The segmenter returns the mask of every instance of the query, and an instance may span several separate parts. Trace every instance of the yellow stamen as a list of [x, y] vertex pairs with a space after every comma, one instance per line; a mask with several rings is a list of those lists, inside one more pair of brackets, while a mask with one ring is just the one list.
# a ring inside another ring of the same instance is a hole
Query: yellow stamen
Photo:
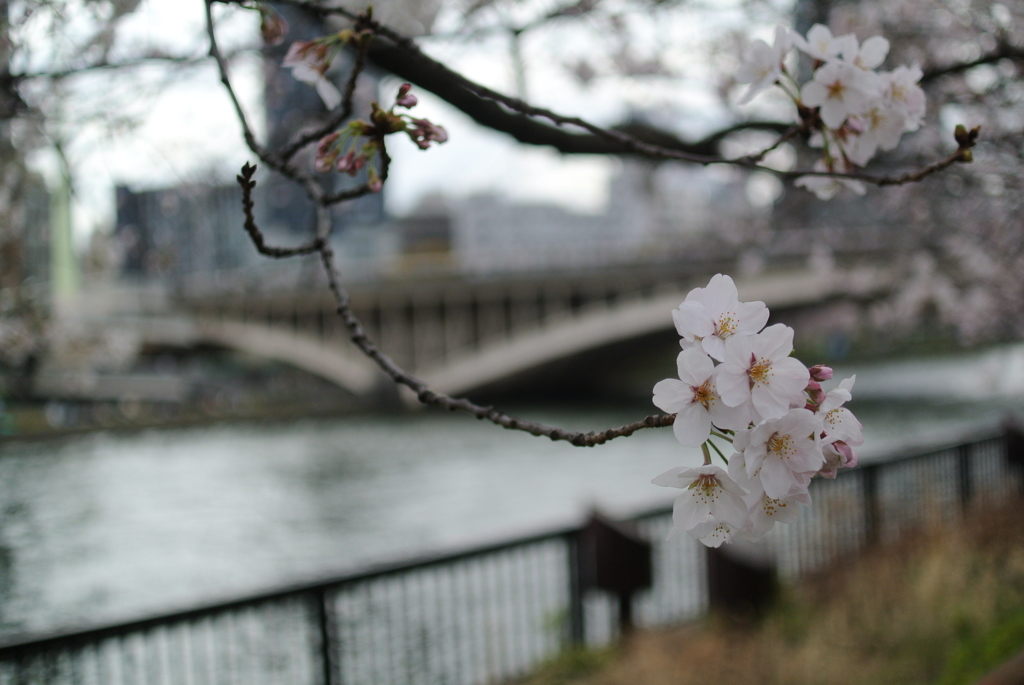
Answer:
[[698, 387], [693, 387], [691, 386], [694, 392], [693, 399], [694, 402], [699, 403], [706, 408], [712, 403], [719, 398], [712, 388], [710, 379]]

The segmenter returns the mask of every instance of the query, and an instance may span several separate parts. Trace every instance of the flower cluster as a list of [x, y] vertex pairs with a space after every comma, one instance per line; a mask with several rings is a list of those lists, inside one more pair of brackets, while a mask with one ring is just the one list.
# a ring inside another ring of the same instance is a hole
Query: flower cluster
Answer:
[[[917, 130], [922, 124], [925, 111], [925, 94], [918, 84], [923, 74], [918, 66], [901, 66], [891, 71], [877, 71], [887, 56], [889, 44], [885, 38], [874, 36], [860, 43], [852, 33], [835, 37], [827, 27], [817, 24], [808, 31], [806, 38], [781, 26], [776, 28], [773, 46], [757, 39], [749, 45], [737, 75], [737, 82], [751, 85], [740, 102], [745, 102], [761, 91], [777, 85], [793, 100], [804, 123], [812, 133], [810, 144], [823, 149], [823, 157], [814, 165], [817, 172], [847, 173], [866, 164], [878, 151], [894, 149], [904, 132]], [[825, 176], [802, 176], [795, 183], [807, 188], [823, 199], [830, 199], [843, 185], [862, 195], [865, 187], [856, 180]], [[785, 64], [793, 48], [807, 55], [813, 62], [812, 80], [800, 85]]]
[[382, 145], [383, 138], [388, 134], [405, 132], [420, 149], [427, 149], [431, 142], [442, 143], [447, 141], [447, 132], [441, 127], [421, 118], [414, 118], [407, 114], [394, 112], [397, 107], [410, 108], [415, 106], [419, 100], [410, 91], [412, 86], [406, 82], [399, 89], [395, 103], [390, 110], [384, 110], [375, 102], [371, 103], [370, 121], [358, 120], [351, 121], [344, 127], [321, 138], [317, 146], [314, 169], [322, 174], [334, 170], [354, 176], [367, 167], [368, 187], [374, 192], [379, 192], [383, 182], [380, 174], [372, 162]]
[[[863, 443], [860, 423], [844, 405], [850, 398], [855, 376], [826, 392], [821, 384], [832, 379], [832, 369], [822, 366], [806, 367], [792, 356], [794, 330], [781, 324], [765, 327], [770, 312], [762, 302], [739, 303], [737, 290], [731, 278], [718, 273], [705, 288], [694, 288], [672, 314], [683, 350], [677, 360], [679, 379], [665, 379], [655, 385], [653, 403], [664, 411], [677, 414], [673, 426], [676, 439], [685, 446], [702, 446], [705, 464], [696, 468], [676, 467], [654, 478], [653, 484], [685, 490], [674, 504], [674, 532], [682, 529], [706, 545], [716, 547], [736, 536], [753, 541], [780, 522], [791, 522], [799, 516], [798, 504], [809, 505], [808, 485], [815, 475], [834, 478], [838, 469], [857, 465], [854, 448]], [[727, 459], [713, 438], [731, 443], [734, 453]], [[712, 465], [710, 448], [719, 454], [728, 470]]]

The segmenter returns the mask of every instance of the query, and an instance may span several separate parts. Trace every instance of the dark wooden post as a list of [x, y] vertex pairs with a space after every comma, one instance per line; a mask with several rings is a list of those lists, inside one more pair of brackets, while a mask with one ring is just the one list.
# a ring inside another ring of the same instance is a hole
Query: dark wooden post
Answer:
[[1013, 417], [1007, 417], [1004, 421], [1004, 436], [1007, 464], [1010, 470], [1018, 479], [1020, 488], [1024, 489], [1024, 429], [1019, 418]]
[[878, 499], [877, 487], [878, 475], [878, 465], [869, 465], [860, 469], [861, 475], [863, 504], [865, 521], [865, 542], [867, 546], [872, 546], [880, 542], [881, 536], [882, 517]]
[[620, 634], [631, 632], [633, 625], [632, 598], [637, 591], [651, 587], [653, 579], [651, 544], [637, 535], [634, 531], [624, 524], [614, 522], [594, 511], [579, 534], [579, 580], [583, 590], [598, 589], [613, 593], [618, 598]]
[[762, 543], [753, 543], [737, 540], [727, 546], [707, 549], [707, 563], [709, 607], [714, 612], [736, 618], [747, 619], [762, 615], [778, 595], [778, 584], [776, 564], [766, 545]]

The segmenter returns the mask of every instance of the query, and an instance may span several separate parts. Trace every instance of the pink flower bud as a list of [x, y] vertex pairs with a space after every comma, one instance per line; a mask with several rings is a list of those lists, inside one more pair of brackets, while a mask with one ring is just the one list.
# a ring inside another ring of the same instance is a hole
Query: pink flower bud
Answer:
[[330, 156], [324, 156], [320, 157], [317, 157], [314, 162], [314, 170], [319, 173], [328, 173], [332, 168], [334, 164], [334, 158]]
[[839, 468], [854, 468], [858, 463], [858, 459], [852, 447], [843, 441], [837, 441], [832, 444], [833, 448], [842, 456], [843, 460]]
[[319, 156], [325, 156], [330, 149], [340, 136], [341, 135], [339, 131], [334, 132], [329, 134], [320, 139], [317, 146], [316, 153]]
[[277, 45], [283, 42], [285, 35], [288, 33], [289, 27], [288, 23], [275, 11], [271, 8], [265, 5], [260, 5], [259, 9], [261, 20], [260, 28], [263, 40], [268, 45]]
[[347, 173], [354, 175], [356, 171], [353, 168], [355, 160], [355, 152], [349, 151], [348, 153], [339, 157], [336, 163], [336, 169], [338, 172]]
[[809, 370], [811, 379], [820, 382], [832, 379], [833, 375], [833, 369], [823, 365], [816, 365], [809, 368]]
[[416, 105], [418, 101], [417, 97], [410, 93], [411, 84], [405, 83], [399, 88], [396, 100], [396, 105], [408, 108], [410, 108]]
[[304, 61], [306, 55], [315, 43], [312, 41], [295, 41], [290, 46], [283, 60], [283, 66], [288, 67], [294, 66]]
[[375, 176], [368, 180], [368, 187], [371, 191], [375, 193], [379, 193], [382, 189], [383, 181], [378, 177]]

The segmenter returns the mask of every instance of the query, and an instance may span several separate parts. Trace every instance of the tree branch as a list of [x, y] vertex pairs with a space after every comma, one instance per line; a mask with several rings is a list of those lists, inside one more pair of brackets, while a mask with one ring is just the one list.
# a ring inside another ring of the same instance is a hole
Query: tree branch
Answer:
[[1000, 42], [994, 50], [974, 60], [955, 63], [940, 67], [933, 67], [923, 70], [922, 83], [926, 83], [946, 75], [963, 72], [977, 66], [994, 63], [1004, 59], [1008, 59], [1019, 62], [1024, 62], [1024, 48], [1012, 45], [1004, 40]]

